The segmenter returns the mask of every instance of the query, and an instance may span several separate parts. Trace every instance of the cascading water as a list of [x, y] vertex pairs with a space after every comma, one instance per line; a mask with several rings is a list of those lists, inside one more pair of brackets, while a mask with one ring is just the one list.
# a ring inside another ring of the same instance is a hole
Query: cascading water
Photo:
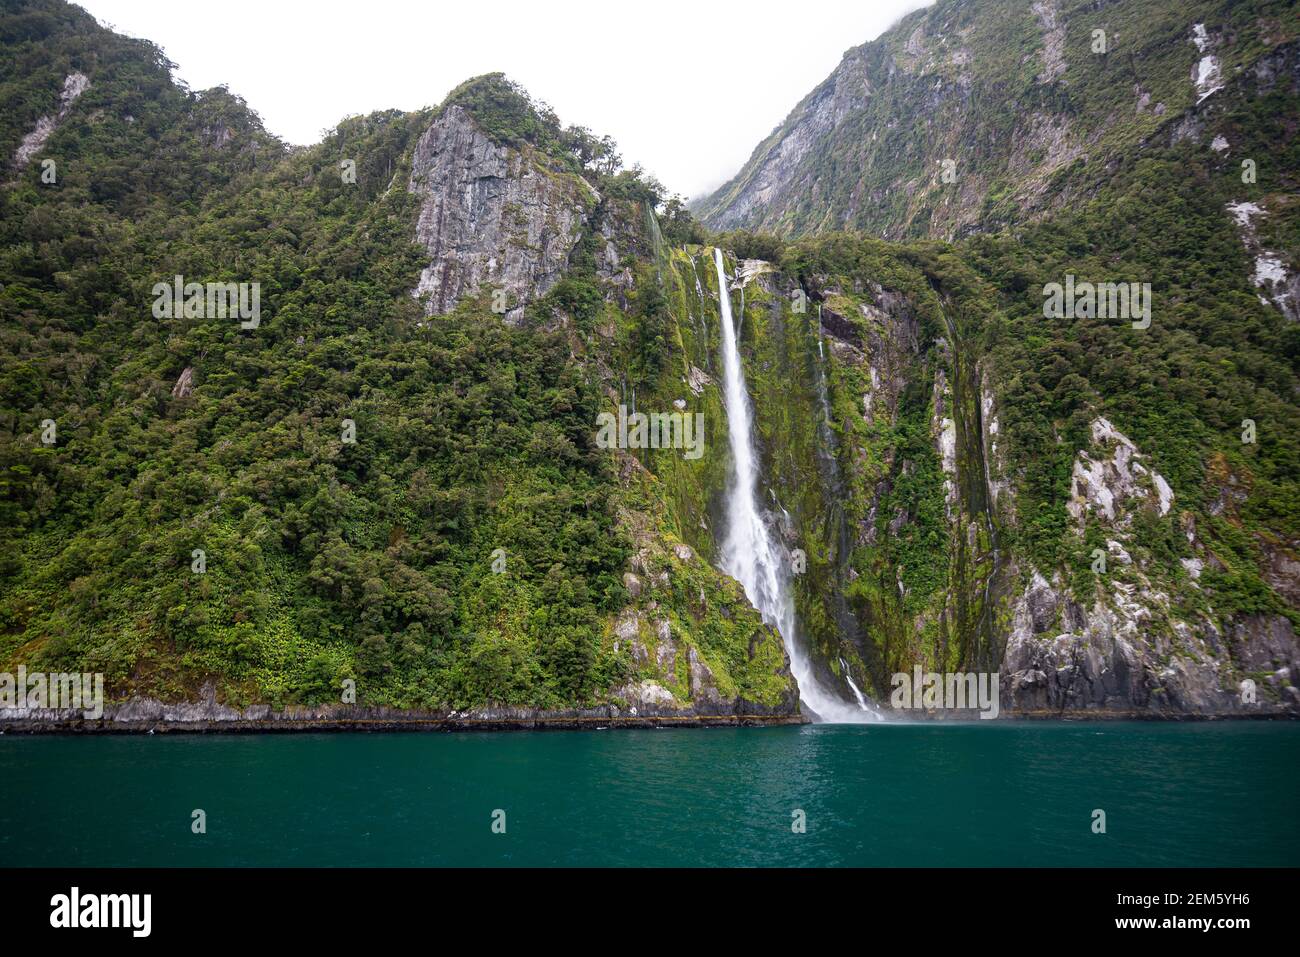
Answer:
[[810, 659], [797, 640], [795, 611], [785, 550], [778, 545], [757, 507], [758, 464], [752, 436], [752, 413], [741, 363], [721, 249], [713, 249], [718, 278], [724, 374], [724, 395], [733, 468], [726, 504], [726, 529], [720, 556], [722, 569], [740, 582], [748, 598], [767, 623], [777, 629], [783, 639], [803, 705], [821, 722], [860, 723], [878, 718], [863, 701], [860, 705], [849, 704], [818, 681]]

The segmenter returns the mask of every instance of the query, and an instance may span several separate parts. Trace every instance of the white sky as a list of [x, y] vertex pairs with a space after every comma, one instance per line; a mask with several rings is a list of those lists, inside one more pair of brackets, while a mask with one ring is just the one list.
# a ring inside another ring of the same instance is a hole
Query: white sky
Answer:
[[752, 151], [802, 97], [831, 72], [847, 49], [876, 37], [906, 13], [933, 0], [785, 0], [781, 3], [683, 0], [505, 0], [402, 2], [395, 0], [228, 0], [201, 4], [192, 0], [77, 0], [90, 13], [119, 32], [155, 41], [178, 66], [177, 76], [197, 91], [224, 83], [259, 113], [270, 131], [295, 144], [313, 143], [345, 116], [387, 108], [411, 110], [438, 103], [463, 79], [500, 70], [554, 108], [561, 119], [616, 138], [627, 166], [638, 161], [672, 191], [701, 196], [733, 176]]

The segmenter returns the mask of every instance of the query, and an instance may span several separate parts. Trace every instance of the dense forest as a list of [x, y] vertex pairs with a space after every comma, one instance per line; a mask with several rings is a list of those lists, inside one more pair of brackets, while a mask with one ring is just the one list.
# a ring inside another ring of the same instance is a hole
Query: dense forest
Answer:
[[[112, 698], [193, 699], [207, 683], [230, 705], [334, 702], [349, 678], [361, 704], [456, 709], [498, 704], [551, 709], [615, 700], [628, 684], [653, 678], [681, 705], [719, 696], [777, 708], [791, 690], [780, 641], [711, 562], [725, 462], [725, 415], [716, 386], [717, 296], [731, 294], [739, 312], [769, 482], [810, 558], [798, 609], [823, 667], [880, 695], [896, 666], [998, 664], [1022, 581], [1039, 572], [1086, 604], [1108, 598], [1092, 558], [1117, 533], [1093, 518], [1077, 524], [1069, 511], [1074, 466], [1100, 415], [1117, 424], [1176, 493], [1174, 510], [1134, 509], [1122, 537], [1133, 564], [1112, 574], [1170, 597], [1149, 629], [1172, 637], [1180, 621], [1212, 620], [1224, 631], [1257, 615], [1300, 622], [1289, 566], [1300, 542], [1300, 330], [1252, 285], [1253, 257], [1226, 205], [1266, 202], [1258, 240], [1297, 261], [1300, 98], [1294, 83], [1239, 84], [1221, 94], [1215, 121], [1234, 144], [1228, 156], [1188, 139], [1143, 143], [1116, 133], [1110, 166], [1047, 219], [997, 220], [949, 242], [914, 229], [901, 244], [842, 229], [710, 230], [645, 170], [625, 167], [613, 140], [561, 120], [499, 73], [467, 81], [429, 110], [348, 117], [313, 147], [288, 147], [230, 90], [186, 90], [157, 46], [107, 31], [74, 5], [31, 0], [0, 13], [0, 154], [0, 667], [103, 671]], [[562, 274], [505, 323], [488, 285], [435, 316], [412, 293], [428, 260], [415, 238], [421, 202], [412, 165], [417, 141], [456, 106], [513, 163], [580, 183], [592, 196]], [[714, 453], [695, 464], [668, 450], [611, 453], [596, 446], [596, 416], [622, 403], [702, 412]], [[1042, 287], [1069, 274], [1149, 282], [1156, 304], [1149, 329], [1094, 316], [1044, 321]], [[155, 283], [259, 283], [260, 319], [252, 329], [226, 316], [155, 317]], [[760, 259], [772, 270], [761, 282], [718, 290], [704, 246], [725, 248], [730, 271]], [[886, 417], [864, 402], [887, 353], [898, 384]], [[983, 450], [977, 406], [995, 391], [1000, 453]], [[947, 471], [935, 421], [957, 417], [958, 471]], [[41, 116], [58, 120], [29, 163], [14, 159]], [[60, 98], [73, 74], [89, 78], [74, 104]], [[1067, 109], [1100, 110], [1091, 85]], [[1225, 679], [1261, 669], [1225, 657]], [[1257, 179], [1244, 182], [1240, 157], [1259, 157]], [[994, 478], [1012, 491], [993, 502]]]

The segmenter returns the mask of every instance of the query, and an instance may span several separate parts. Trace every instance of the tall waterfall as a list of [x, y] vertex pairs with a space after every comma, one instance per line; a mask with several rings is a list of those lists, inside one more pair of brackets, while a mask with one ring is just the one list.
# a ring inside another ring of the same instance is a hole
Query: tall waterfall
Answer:
[[796, 620], [787, 552], [775, 540], [757, 505], [758, 464], [752, 433], [752, 413], [739, 351], [721, 250], [715, 247], [714, 258], [718, 277], [724, 373], [724, 395], [733, 468], [726, 504], [726, 530], [721, 549], [721, 568], [740, 582], [750, 601], [768, 624], [780, 631], [803, 704], [819, 721], [853, 723], [873, 720], [874, 714], [863, 705], [851, 705], [816, 679], [811, 660], [796, 638]]

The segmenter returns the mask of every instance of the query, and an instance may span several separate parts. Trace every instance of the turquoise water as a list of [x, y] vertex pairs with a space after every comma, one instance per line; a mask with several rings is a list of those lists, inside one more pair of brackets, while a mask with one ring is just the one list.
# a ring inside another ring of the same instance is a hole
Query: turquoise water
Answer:
[[[1036, 866], [1295, 865], [1300, 847], [1300, 724], [1001, 723], [565, 732], [101, 737], [0, 735], [0, 866], [145, 865], [1029, 865]], [[206, 811], [207, 834], [191, 833], [191, 811]], [[1092, 834], [1092, 811], [1106, 811], [1107, 834]], [[792, 833], [792, 811], [806, 812], [806, 833]], [[506, 834], [492, 834], [492, 814], [505, 810]]]

